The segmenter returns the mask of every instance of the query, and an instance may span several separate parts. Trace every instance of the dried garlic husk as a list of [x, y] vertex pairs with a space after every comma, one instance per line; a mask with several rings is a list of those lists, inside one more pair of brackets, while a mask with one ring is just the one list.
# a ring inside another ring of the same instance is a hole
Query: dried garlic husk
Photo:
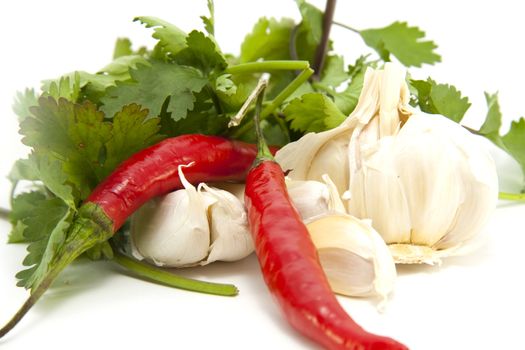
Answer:
[[393, 289], [396, 276], [396, 271], [394, 262], [387, 246], [379, 234], [371, 227], [369, 221], [361, 220], [346, 214], [329, 214], [309, 220], [306, 224], [314, 244], [318, 250], [319, 258], [333, 291], [340, 294], [351, 296], [360, 296], [379, 295], [384, 302]]

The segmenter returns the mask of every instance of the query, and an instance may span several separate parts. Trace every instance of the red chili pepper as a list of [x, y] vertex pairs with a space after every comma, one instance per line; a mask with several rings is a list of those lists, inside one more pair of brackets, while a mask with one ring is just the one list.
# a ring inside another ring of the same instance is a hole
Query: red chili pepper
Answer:
[[193, 166], [186, 168], [184, 174], [190, 183], [234, 180], [243, 181], [249, 168], [255, 158], [257, 151], [255, 146], [237, 141], [231, 141], [220, 137], [199, 135], [184, 135], [178, 137], [170, 138], [137, 153], [121, 164], [116, 170], [94, 189], [91, 195], [87, 198], [86, 203], [93, 203], [99, 206], [111, 221], [113, 226], [113, 231], [118, 230], [128, 217], [143, 204], [152, 198], [182, 187], [178, 174], [178, 165], [195, 162]]
[[[328, 349], [393, 350], [408, 349], [404, 345], [390, 338], [379, 336], [367, 332], [351, 319], [338, 302], [330, 287], [319, 261], [316, 249], [305, 226], [287, 193], [283, 172], [279, 165], [275, 162], [264, 142], [258, 127], [259, 151], [256, 162], [246, 178], [245, 203], [248, 213], [248, 219], [255, 245], [256, 252], [266, 284], [271, 292], [276, 298], [289, 323], [299, 331]], [[258, 106], [263, 101], [260, 94], [258, 101]], [[258, 125], [258, 112], [256, 112], [256, 128]]]

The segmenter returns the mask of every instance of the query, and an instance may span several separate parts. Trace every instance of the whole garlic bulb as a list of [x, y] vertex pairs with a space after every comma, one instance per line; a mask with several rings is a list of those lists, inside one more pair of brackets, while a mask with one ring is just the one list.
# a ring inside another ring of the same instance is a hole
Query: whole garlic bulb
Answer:
[[363, 88], [357, 106], [350, 116], [339, 127], [320, 133], [309, 133], [297, 141], [287, 145], [277, 152], [276, 159], [285, 170], [291, 170], [288, 175], [293, 180], [320, 180], [320, 174], [327, 173], [335, 182], [339, 192], [350, 198], [347, 204], [348, 212], [360, 218], [371, 218], [373, 226], [390, 246], [397, 263], [438, 263], [441, 257], [452, 254], [478, 232], [495, 207], [497, 196], [497, 179], [495, 165], [489, 154], [478, 144], [478, 140], [459, 125], [441, 116], [435, 115], [429, 116], [414, 110], [408, 105], [409, 92], [405, 79], [405, 71], [397, 65], [388, 63], [383, 70], [367, 70]]
[[320, 262], [326, 274], [333, 291], [340, 294], [351, 296], [366, 296], [378, 294], [385, 301], [393, 289], [396, 276], [395, 265], [387, 246], [378, 233], [371, 227], [370, 223], [346, 214], [331, 214], [311, 219], [306, 224], [313, 242], [318, 251]]

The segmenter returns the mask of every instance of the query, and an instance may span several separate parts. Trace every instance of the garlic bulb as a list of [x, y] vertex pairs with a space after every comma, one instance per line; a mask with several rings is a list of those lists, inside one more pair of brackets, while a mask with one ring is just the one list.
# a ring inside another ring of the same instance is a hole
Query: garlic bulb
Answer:
[[344, 214], [331, 214], [312, 219], [306, 224], [314, 244], [318, 250], [319, 258], [333, 291], [340, 294], [351, 296], [367, 296], [377, 294], [385, 301], [389, 293], [393, 290], [396, 274], [394, 262], [386, 244], [378, 233], [371, 227], [369, 222]]
[[133, 215], [131, 223], [131, 234], [135, 255], [154, 262], [157, 266], [180, 267], [196, 264], [207, 257], [210, 243], [210, 231], [207, 216], [207, 210], [212, 201], [202, 196], [186, 179], [182, 171], [183, 166], [179, 166], [179, 175], [184, 188], [147, 202]]
[[179, 175], [184, 188], [152, 200], [144, 204], [132, 217], [131, 224], [132, 249], [135, 257], [148, 260], [159, 266], [178, 267], [201, 265], [205, 265], [217, 260], [226, 261], [232, 261], [242, 259], [251, 253], [254, 249], [252, 239], [248, 227], [246, 213], [243, 205], [237, 197], [226, 191], [209, 187], [205, 184], [200, 184], [197, 189], [187, 181], [180, 165]]
[[206, 260], [200, 263], [204, 265], [218, 260], [223, 261], [234, 261], [239, 260], [251, 254], [254, 250], [254, 245], [248, 225], [247, 214], [244, 206], [235, 195], [220, 189], [210, 187], [203, 183], [198, 187], [204, 189], [205, 193], [211, 195], [216, 201], [210, 205], [208, 212], [211, 230], [211, 245], [209, 248], [209, 254]]
[[455, 123], [439, 115], [428, 115], [414, 110], [408, 105], [409, 93], [405, 78], [405, 71], [399, 66], [388, 63], [383, 70], [367, 70], [363, 88], [357, 106], [350, 116], [338, 127], [321, 133], [309, 133], [296, 142], [287, 145], [277, 152], [276, 159], [285, 170], [291, 170], [288, 175], [293, 180], [320, 180], [320, 174], [328, 174], [334, 181], [339, 192], [350, 198], [347, 204], [347, 211], [358, 218], [371, 218], [373, 226], [390, 246], [396, 262], [405, 263], [438, 263], [441, 257], [452, 254], [467, 243], [481, 228], [495, 207], [497, 198], [497, 179], [495, 165], [490, 156], [478, 142], [477, 138]]

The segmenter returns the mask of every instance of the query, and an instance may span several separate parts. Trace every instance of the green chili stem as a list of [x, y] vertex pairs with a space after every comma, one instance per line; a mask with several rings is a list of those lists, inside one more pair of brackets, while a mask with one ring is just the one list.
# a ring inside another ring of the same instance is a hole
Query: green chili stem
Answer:
[[120, 265], [126, 268], [140, 276], [145, 278], [171, 287], [204, 293], [223, 296], [234, 296], [238, 294], [238, 290], [233, 284], [223, 284], [201, 281], [187, 278], [176, 275], [169, 272], [135, 260], [115, 250], [114, 261]]
[[278, 60], [273, 61], [264, 61], [244, 63], [228, 67], [225, 71], [225, 73], [234, 74], [259, 73], [263, 72], [267, 72], [275, 70], [288, 70], [292, 71], [297, 70], [305, 70], [309, 68], [309, 62], [307, 61]]
[[499, 195], [499, 199], [504, 200], [521, 201], [525, 201], [525, 193], [514, 193], [500, 192]]

